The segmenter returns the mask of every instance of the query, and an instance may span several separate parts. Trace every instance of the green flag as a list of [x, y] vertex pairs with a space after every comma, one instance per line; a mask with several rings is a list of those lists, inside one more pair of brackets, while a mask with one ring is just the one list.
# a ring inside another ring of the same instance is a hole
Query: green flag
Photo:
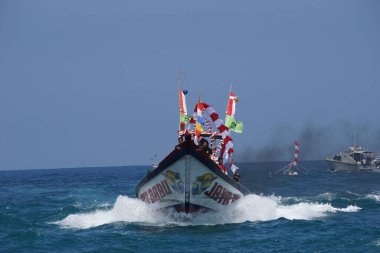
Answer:
[[236, 121], [232, 116], [226, 115], [226, 127], [227, 127], [233, 131], [237, 133], [242, 133], [244, 129], [244, 127], [243, 122], [239, 121]]
[[189, 116], [184, 114], [180, 114], [180, 122], [182, 122], [189, 123], [192, 117]]

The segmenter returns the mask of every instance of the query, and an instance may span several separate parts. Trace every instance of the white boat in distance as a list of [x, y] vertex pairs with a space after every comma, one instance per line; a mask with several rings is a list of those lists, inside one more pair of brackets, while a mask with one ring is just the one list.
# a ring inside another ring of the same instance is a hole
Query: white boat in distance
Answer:
[[337, 171], [371, 171], [380, 169], [380, 157], [372, 152], [362, 147], [363, 146], [353, 145], [355, 146], [349, 147], [347, 151], [341, 152], [331, 157], [326, 158], [326, 160], [330, 166], [332, 170]]

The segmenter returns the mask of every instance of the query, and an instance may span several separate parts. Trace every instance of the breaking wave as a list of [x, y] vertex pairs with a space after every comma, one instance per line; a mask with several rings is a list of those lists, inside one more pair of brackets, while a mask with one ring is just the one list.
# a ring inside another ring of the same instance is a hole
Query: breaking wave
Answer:
[[103, 209], [88, 213], [71, 214], [62, 220], [53, 223], [65, 228], [78, 229], [86, 229], [116, 222], [121, 222], [155, 226], [166, 226], [170, 225], [179, 226], [210, 225], [226, 224], [275, 220], [280, 218], [284, 218], [290, 220], [307, 220], [316, 219], [324, 217], [329, 213], [344, 212], [356, 212], [360, 210], [360, 207], [350, 205], [345, 208], [336, 208], [327, 203], [314, 203], [304, 202], [288, 205], [281, 204], [281, 197], [271, 196], [266, 196], [251, 194], [241, 199], [235, 204], [228, 207], [222, 212], [218, 213], [189, 214], [177, 213], [173, 211], [164, 213], [155, 211], [154, 206], [146, 204], [138, 199], [125, 196], [119, 196], [111, 209], [107, 210]]
[[369, 199], [376, 201], [376, 202], [380, 202], [380, 193], [374, 193], [366, 195], [367, 196], [364, 198]]

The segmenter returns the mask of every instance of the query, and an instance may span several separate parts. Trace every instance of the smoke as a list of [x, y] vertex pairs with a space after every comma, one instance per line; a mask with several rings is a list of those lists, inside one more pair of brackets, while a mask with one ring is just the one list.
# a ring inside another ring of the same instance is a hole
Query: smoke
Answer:
[[[380, 152], [380, 129], [374, 129], [369, 123], [359, 123], [355, 124], [345, 120], [336, 123], [335, 126], [323, 126], [312, 123], [308, 123], [299, 129], [295, 129], [288, 126], [282, 126], [274, 130], [269, 139], [260, 148], [256, 146], [250, 146], [239, 152], [239, 150], [236, 151], [236, 160], [243, 162], [262, 161], [283, 161], [292, 160], [295, 140], [299, 141], [300, 147], [300, 160], [323, 160], [328, 156], [347, 149], [347, 147], [353, 145], [355, 132], [357, 133], [356, 141], [356, 145], [361, 145], [374, 152]], [[252, 143], [258, 143], [253, 140]]]
[[331, 129], [328, 127], [317, 127], [313, 125], [309, 124], [303, 128], [299, 134], [297, 139], [300, 144], [300, 149], [302, 146], [302, 158], [307, 160], [314, 159], [318, 159], [318, 157], [322, 157], [327, 155], [326, 152], [326, 147], [331, 147], [332, 143], [331, 140], [335, 138], [331, 136]]
[[284, 157], [288, 157], [292, 153], [292, 148], [291, 143], [286, 144], [288, 141], [287, 135], [294, 130], [290, 127], [284, 126], [283, 128], [279, 128], [274, 131], [274, 133], [269, 135], [269, 139], [265, 142], [266, 144], [262, 146], [259, 150], [254, 146], [248, 147], [242, 152], [236, 152], [236, 157], [238, 161], [272, 161], [285, 160]]

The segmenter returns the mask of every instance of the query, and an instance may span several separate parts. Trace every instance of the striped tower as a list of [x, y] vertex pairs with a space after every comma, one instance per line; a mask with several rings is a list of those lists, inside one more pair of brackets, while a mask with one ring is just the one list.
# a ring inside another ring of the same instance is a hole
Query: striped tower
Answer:
[[294, 144], [295, 146], [294, 155], [293, 162], [293, 166], [297, 166], [298, 162], [299, 150], [299, 144], [296, 140]]

